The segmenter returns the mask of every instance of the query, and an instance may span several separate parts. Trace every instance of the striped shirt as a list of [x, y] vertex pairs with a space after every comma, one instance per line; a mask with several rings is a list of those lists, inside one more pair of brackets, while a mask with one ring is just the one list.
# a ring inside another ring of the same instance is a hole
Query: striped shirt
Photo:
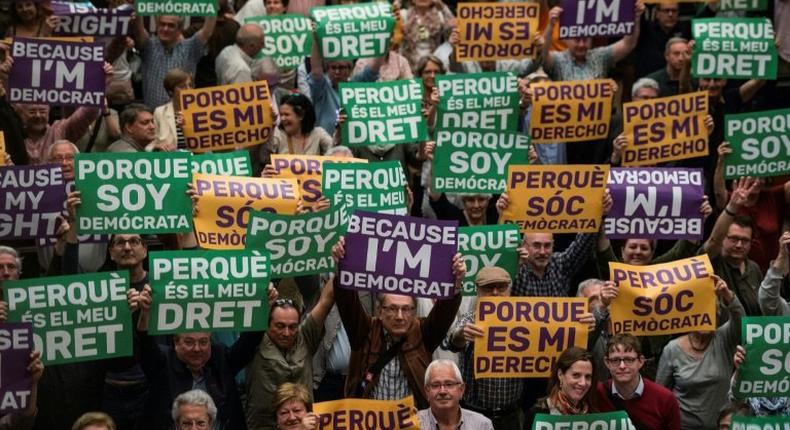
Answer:
[[[377, 382], [371, 392], [372, 398], [378, 400], [399, 400], [412, 394], [408, 385], [408, 381], [397, 355], [385, 365], [380, 374]], [[393, 339], [387, 334], [385, 334], [387, 342], [387, 348], [391, 347], [393, 343]]]

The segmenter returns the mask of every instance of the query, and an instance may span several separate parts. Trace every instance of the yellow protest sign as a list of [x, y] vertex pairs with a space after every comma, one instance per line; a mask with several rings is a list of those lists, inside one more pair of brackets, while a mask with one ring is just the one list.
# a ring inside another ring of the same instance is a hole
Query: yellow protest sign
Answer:
[[540, 6], [538, 2], [517, 2], [507, 3], [486, 2], [482, 3], [459, 3], [457, 25], [459, 33], [459, 42], [455, 48], [455, 53], [458, 61], [487, 61], [520, 59], [533, 57], [538, 53], [532, 42], [533, 35], [538, 31]]
[[530, 122], [530, 134], [534, 143], [576, 142], [603, 139], [608, 136], [612, 107], [612, 98], [614, 94], [614, 82], [610, 79], [549, 82], [537, 83], [530, 86], [533, 90], [533, 116]]
[[599, 231], [603, 209], [603, 197], [607, 183], [610, 165], [509, 165], [507, 177], [507, 191], [510, 201], [508, 208], [501, 214], [500, 223], [515, 223], [525, 232], [543, 232], [561, 233], [584, 232], [591, 233]]
[[312, 209], [316, 205], [318, 201], [322, 196], [322, 167], [325, 162], [348, 163], [368, 163], [369, 160], [350, 157], [326, 156], [296, 155], [286, 154], [271, 154], [271, 164], [277, 172], [274, 177], [281, 178], [297, 179], [300, 185], [304, 208]]
[[[83, 42], [90, 43], [94, 42], [94, 36], [60, 36], [58, 37], [36, 37], [31, 39], [39, 39], [56, 41], [69, 42]], [[11, 46], [13, 43], [13, 37], [7, 37], [0, 40], [0, 43]]]
[[5, 164], [6, 152], [6, 148], [4, 136], [4, 132], [0, 130], [0, 166], [4, 166], [6, 163]]
[[660, 335], [686, 333], [692, 331], [716, 330], [716, 299], [713, 278], [713, 269], [707, 255], [702, 255], [668, 263], [646, 266], [634, 266], [621, 263], [610, 263], [610, 279], [619, 286], [619, 294], [610, 307], [610, 316], [614, 333], [626, 332], [635, 335]]
[[295, 179], [270, 179], [213, 175], [193, 173], [193, 184], [198, 200], [198, 212], [194, 219], [194, 226], [199, 246], [205, 249], [244, 249], [250, 211], [254, 210], [291, 215], [296, 214], [298, 203], [301, 197], [298, 184]]
[[268, 141], [273, 130], [273, 118], [270, 93], [266, 80], [179, 91], [177, 95], [184, 119], [183, 131], [187, 148], [194, 153], [243, 148], [261, 144]]
[[588, 301], [584, 298], [514, 297], [485, 297], [478, 300], [475, 324], [483, 330], [484, 335], [474, 342], [474, 366], [475, 378], [546, 377], [550, 375], [554, 362], [565, 349], [572, 346], [587, 347], [588, 326], [578, 321], [588, 310]]
[[623, 155], [622, 165], [627, 166], [642, 166], [708, 155], [708, 131], [703, 121], [708, 114], [708, 96], [706, 92], [700, 91], [676, 96], [625, 103], [623, 107], [624, 134], [627, 140]]
[[419, 430], [420, 426], [413, 398], [411, 395], [403, 399], [391, 401], [348, 398], [340, 400], [317, 403], [313, 405], [313, 412], [318, 415], [318, 430], [331, 429], [346, 429], [350, 430], [363, 428], [370, 429], [391, 429], [396, 430], [400, 429]]

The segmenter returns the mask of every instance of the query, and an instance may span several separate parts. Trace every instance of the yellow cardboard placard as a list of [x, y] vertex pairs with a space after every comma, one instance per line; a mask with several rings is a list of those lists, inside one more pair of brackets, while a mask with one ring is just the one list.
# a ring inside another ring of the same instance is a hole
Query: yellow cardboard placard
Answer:
[[532, 42], [533, 36], [538, 30], [540, 11], [539, 2], [507, 2], [459, 3], [457, 25], [459, 33], [459, 43], [455, 48], [456, 58], [460, 61], [487, 61], [531, 58], [538, 54]]
[[328, 156], [296, 155], [288, 154], [271, 154], [271, 163], [277, 172], [274, 177], [281, 178], [297, 179], [300, 185], [304, 207], [311, 209], [316, 205], [318, 201], [322, 196], [322, 167], [325, 162], [350, 163], [368, 163], [369, 160], [350, 157]]
[[410, 396], [402, 399], [393, 401], [381, 400], [373, 400], [350, 398], [313, 404], [313, 412], [318, 415], [318, 430], [367, 428], [372, 429], [419, 430], [420, 425], [413, 398]]
[[533, 143], [575, 142], [604, 139], [608, 136], [611, 117], [614, 82], [610, 79], [543, 82], [531, 85], [533, 92], [533, 119], [530, 123], [530, 133]]

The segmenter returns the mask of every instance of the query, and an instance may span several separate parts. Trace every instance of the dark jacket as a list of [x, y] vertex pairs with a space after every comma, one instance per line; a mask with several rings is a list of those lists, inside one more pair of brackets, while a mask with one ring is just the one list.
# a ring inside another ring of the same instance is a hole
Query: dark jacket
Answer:
[[[173, 428], [171, 409], [174, 399], [180, 394], [192, 389], [193, 385], [192, 373], [178, 357], [172, 345], [164, 346], [157, 344], [154, 337], [141, 332], [139, 336], [140, 364], [150, 383], [150, 390], [148, 400], [138, 426], [138, 430], [168, 430]], [[217, 429], [246, 430], [247, 427], [234, 376], [251, 361], [263, 336], [264, 332], [246, 332], [230, 347], [213, 343], [211, 349], [211, 357], [203, 370], [207, 391], [214, 401], [218, 410]]]

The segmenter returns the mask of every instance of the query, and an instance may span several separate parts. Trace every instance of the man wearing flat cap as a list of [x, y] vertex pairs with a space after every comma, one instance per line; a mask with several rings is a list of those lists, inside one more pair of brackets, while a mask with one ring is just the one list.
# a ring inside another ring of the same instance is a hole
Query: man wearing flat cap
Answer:
[[[506, 429], [523, 428], [524, 416], [521, 407], [521, 396], [524, 386], [524, 380], [519, 378], [474, 378], [474, 340], [484, 335], [482, 329], [474, 325], [476, 306], [472, 310], [462, 315], [457, 322], [450, 330], [444, 342], [443, 348], [459, 353], [459, 363], [466, 386], [462, 401], [462, 407], [482, 414], [492, 420], [495, 430]], [[474, 279], [478, 297], [510, 297], [512, 282], [510, 275], [502, 268], [494, 266], [482, 268]]]

